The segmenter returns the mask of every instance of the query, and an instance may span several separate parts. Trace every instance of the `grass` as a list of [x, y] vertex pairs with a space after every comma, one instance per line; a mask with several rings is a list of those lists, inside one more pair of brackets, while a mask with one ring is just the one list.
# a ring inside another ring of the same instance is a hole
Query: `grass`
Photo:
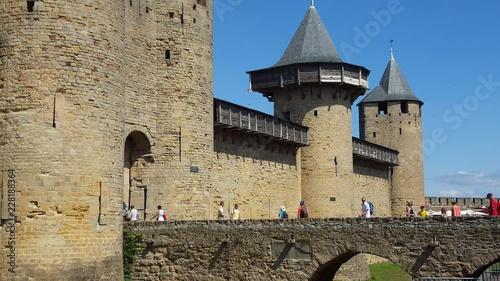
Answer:
[[383, 263], [375, 264], [370, 265], [370, 272], [372, 277], [366, 281], [372, 280], [383, 281], [412, 281], [411, 276], [394, 263], [388, 262]]

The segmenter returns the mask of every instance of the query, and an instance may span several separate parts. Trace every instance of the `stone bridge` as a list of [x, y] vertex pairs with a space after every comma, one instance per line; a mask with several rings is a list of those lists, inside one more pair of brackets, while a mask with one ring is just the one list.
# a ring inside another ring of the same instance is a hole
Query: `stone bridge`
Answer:
[[432, 220], [410, 222], [399, 218], [345, 219], [265, 220], [225, 221], [195, 221], [151, 222], [128, 224], [133, 233], [142, 235], [141, 251], [134, 265], [133, 280], [332, 280], [340, 266], [361, 252], [386, 258], [399, 266], [415, 278], [433, 276], [477, 277], [492, 264], [500, 261], [500, 218], [464, 218]]

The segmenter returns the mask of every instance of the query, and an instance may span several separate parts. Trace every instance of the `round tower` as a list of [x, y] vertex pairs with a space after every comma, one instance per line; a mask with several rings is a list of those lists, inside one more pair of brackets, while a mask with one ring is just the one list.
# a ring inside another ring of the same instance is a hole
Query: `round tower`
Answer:
[[414, 94], [394, 58], [391, 50], [391, 56], [379, 85], [364, 99], [359, 104], [360, 138], [367, 141], [391, 148], [399, 151], [398, 166], [394, 166], [390, 174], [392, 216], [398, 216], [403, 215], [407, 201], [412, 201], [415, 206], [424, 203], [424, 187], [422, 133], [422, 123], [421, 108], [423, 104]]
[[0, 238], [2, 244], [0, 280], [122, 280], [122, 171], [123, 105], [124, 93], [121, 72], [123, 45], [124, 1], [115, 1], [111, 4], [106, 1], [4, 1], [0, 18], [0, 188], [2, 192]]
[[368, 86], [367, 80], [369, 72], [366, 68], [346, 63], [342, 61], [319, 16], [315, 7], [311, 5], [280, 61], [270, 68], [250, 72], [251, 90], [260, 92], [270, 100], [275, 102], [274, 110], [276, 116], [308, 127], [308, 137], [309, 145], [300, 149], [301, 172], [302, 198], [306, 204], [311, 217], [352, 216], [358, 213], [358, 199], [354, 199], [353, 184], [353, 150], [351, 105], [356, 98], [364, 93]]
[[155, 1], [157, 15], [156, 38], [156, 46], [159, 56], [156, 62], [156, 92], [157, 100], [156, 143], [152, 150], [155, 155], [155, 175], [152, 183], [153, 189], [149, 187], [148, 212], [153, 212], [158, 204], [169, 206], [168, 215], [173, 219], [205, 219], [212, 218], [209, 211], [218, 209], [209, 197], [211, 185], [210, 175], [213, 161], [214, 124], [213, 111], [213, 46], [212, 17], [212, 0], [173, 0], [173, 1]]

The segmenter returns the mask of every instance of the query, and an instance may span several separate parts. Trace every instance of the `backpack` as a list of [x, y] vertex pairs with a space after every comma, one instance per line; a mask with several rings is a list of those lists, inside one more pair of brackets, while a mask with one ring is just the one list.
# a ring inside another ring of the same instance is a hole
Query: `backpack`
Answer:
[[288, 219], [289, 217], [287, 212], [285, 210], [283, 213], [283, 219]]
[[165, 212], [163, 214], [163, 218], [166, 222], [167, 219], [167, 216]]
[[300, 218], [308, 218], [308, 214], [307, 209], [305, 206], [302, 206], [300, 212]]
[[372, 202], [368, 202], [369, 207], [370, 215], [373, 215], [374, 213], [374, 204]]

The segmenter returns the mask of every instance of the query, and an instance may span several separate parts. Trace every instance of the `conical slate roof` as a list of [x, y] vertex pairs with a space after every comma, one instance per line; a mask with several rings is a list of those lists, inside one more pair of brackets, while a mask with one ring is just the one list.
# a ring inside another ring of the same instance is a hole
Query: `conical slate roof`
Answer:
[[279, 62], [274, 65], [273, 67], [302, 63], [343, 63], [325, 27], [314, 6], [311, 6], [307, 12], [300, 25]]
[[367, 97], [363, 99], [360, 103], [376, 102], [391, 101], [415, 101], [423, 104], [423, 102], [416, 97], [410, 87], [408, 83], [391, 53], [391, 58], [386, 68], [381, 80], [379, 84]]

